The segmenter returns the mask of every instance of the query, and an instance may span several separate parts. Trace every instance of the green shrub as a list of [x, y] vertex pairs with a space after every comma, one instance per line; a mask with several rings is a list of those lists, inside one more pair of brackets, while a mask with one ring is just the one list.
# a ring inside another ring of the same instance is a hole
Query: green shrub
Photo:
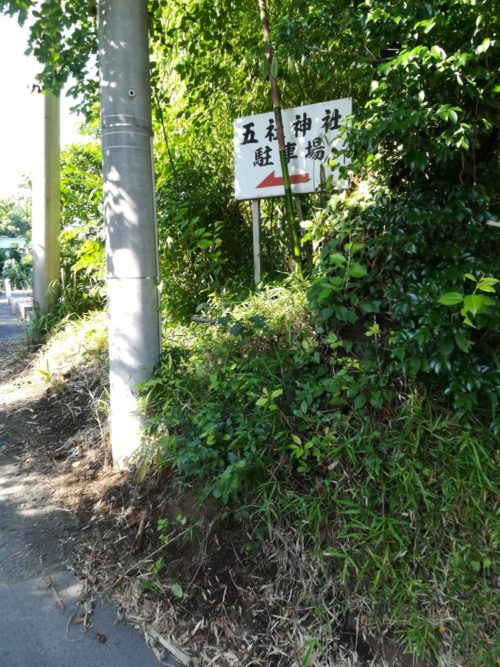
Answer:
[[[500, 300], [497, 295], [498, 281], [494, 273], [498, 268], [493, 246], [477, 222], [487, 213], [466, 208], [459, 233], [459, 212], [465, 205], [456, 192], [432, 197], [423, 193], [392, 196], [385, 190], [372, 192], [368, 188], [362, 193], [358, 190], [333, 198], [329, 216], [323, 215], [309, 230], [309, 235], [319, 249], [308, 300], [329, 335], [336, 335], [342, 342], [343, 348], [355, 353], [360, 360], [362, 376], [373, 378], [374, 371], [379, 377], [382, 391], [391, 377], [390, 384], [417, 382], [448, 395], [456, 411], [483, 414], [498, 434], [498, 400], [500, 396], [500, 367], [498, 363], [500, 320]], [[455, 220], [453, 234], [447, 224], [450, 219]]]
[[292, 293], [285, 289], [273, 288], [226, 313], [222, 308], [216, 315], [217, 323], [210, 326], [199, 324], [186, 329], [167, 332], [161, 367], [157, 376], [143, 387], [149, 394], [150, 408], [159, 415], [153, 419], [155, 426], [162, 434], [161, 465], [171, 464], [186, 474], [187, 478], [203, 479], [207, 485], [207, 492], [228, 502], [239, 498], [267, 477], [270, 463], [286, 445], [289, 437], [287, 425], [279, 406], [293, 395], [301, 369], [301, 362], [297, 359], [298, 331], [309, 331], [303, 292]]
[[[437, 655], [450, 645], [455, 658], [461, 654], [468, 664], [494, 664], [495, 608], [499, 602], [494, 573], [498, 541], [495, 490], [498, 486], [498, 455], [493, 438], [480, 425], [460, 423], [426, 398], [414, 395], [407, 398], [399, 411], [386, 423], [367, 419], [339, 432], [334, 430], [321, 439], [322, 467], [302, 492], [289, 492], [278, 513], [293, 513], [296, 526], [316, 527], [323, 556], [332, 560], [332, 573], [340, 571], [347, 598], [369, 601], [367, 605], [383, 625], [394, 628], [409, 649], [420, 655]], [[364, 611], [360, 601], [351, 606], [351, 611]]]
[[102, 166], [100, 146], [95, 142], [89, 142], [68, 147], [62, 154], [61, 183], [61, 265], [63, 278], [60, 295], [59, 304], [62, 316], [72, 311], [80, 314], [103, 306], [105, 297], [105, 271], [104, 222], [102, 198]]
[[[383, 370], [379, 388], [416, 382], [447, 396], [457, 413], [477, 414], [488, 420], [495, 433], [500, 433], [499, 403], [500, 393], [499, 337], [500, 327], [498, 228], [486, 225], [498, 215], [498, 124], [494, 111], [498, 89], [494, 61], [500, 46], [494, 3], [459, 0], [455, 2], [361, 3], [349, 21], [339, 41], [366, 29], [366, 51], [372, 54], [362, 68], [370, 67], [371, 83], [366, 102], [357, 107], [346, 135], [351, 162], [345, 173], [349, 187], [332, 198], [328, 213], [321, 212], [307, 231], [316, 248], [316, 262], [309, 299], [327, 332], [333, 332], [360, 360], [360, 376], [373, 378], [377, 367]], [[333, 8], [318, 0], [319, 14], [305, 17], [304, 22], [314, 24]]]
[[[270, 540], [279, 523], [286, 523], [298, 531], [342, 592], [346, 610], [355, 615], [371, 610], [372, 627], [391, 627], [418, 655], [436, 655], [450, 646], [454, 656], [466, 655], [470, 664], [486, 664], [493, 652], [496, 585], [493, 570], [498, 540], [494, 490], [498, 481], [497, 453], [493, 436], [479, 422], [453, 416], [436, 396], [392, 381], [373, 364], [372, 369], [332, 331], [310, 317], [303, 287], [270, 289], [233, 306], [213, 303], [206, 316], [212, 322], [167, 330], [160, 370], [143, 388], [151, 415], [150, 429], [159, 445], [153, 456], [158, 465], [176, 468], [181, 484], [196, 486], [202, 498], [210, 495], [219, 499], [227, 512], [254, 525], [255, 534]], [[368, 343], [378, 347], [380, 334], [372, 324]], [[363, 280], [362, 269], [353, 269], [346, 281]], [[355, 248], [360, 255], [350, 266], [362, 265], [363, 248]], [[344, 272], [347, 264], [337, 259]]]
[[11, 287], [14, 289], [26, 289], [30, 287], [31, 283], [31, 267], [25, 265], [17, 259], [10, 257], [3, 262], [2, 274], [1, 275], [3, 280], [9, 279], [11, 283]]

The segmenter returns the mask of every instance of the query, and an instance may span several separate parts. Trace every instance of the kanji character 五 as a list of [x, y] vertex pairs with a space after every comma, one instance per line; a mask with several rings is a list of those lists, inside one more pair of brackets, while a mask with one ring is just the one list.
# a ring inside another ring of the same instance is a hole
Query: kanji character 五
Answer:
[[256, 137], [255, 132], [253, 129], [255, 122], [251, 122], [243, 125], [244, 131], [242, 145], [253, 143], [259, 143]]

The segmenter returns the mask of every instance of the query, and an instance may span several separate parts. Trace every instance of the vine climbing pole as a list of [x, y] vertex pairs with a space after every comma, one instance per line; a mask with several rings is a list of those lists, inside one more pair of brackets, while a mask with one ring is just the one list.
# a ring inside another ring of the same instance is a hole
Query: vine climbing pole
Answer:
[[146, 0], [99, 0], [99, 55], [103, 166], [109, 325], [111, 435], [113, 460], [122, 466], [140, 445], [144, 418], [138, 404], [137, 385], [149, 378], [160, 354], [160, 331], [158, 293], [158, 265], [152, 156], [152, 133]]

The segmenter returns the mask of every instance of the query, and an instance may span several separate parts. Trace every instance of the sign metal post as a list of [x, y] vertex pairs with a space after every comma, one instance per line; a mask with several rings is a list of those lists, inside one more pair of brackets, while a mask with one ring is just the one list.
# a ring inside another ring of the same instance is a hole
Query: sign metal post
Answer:
[[261, 267], [260, 244], [260, 201], [257, 199], [251, 199], [252, 215], [253, 246], [254, 270], [254, 281], [256, 287], [261, 283]]

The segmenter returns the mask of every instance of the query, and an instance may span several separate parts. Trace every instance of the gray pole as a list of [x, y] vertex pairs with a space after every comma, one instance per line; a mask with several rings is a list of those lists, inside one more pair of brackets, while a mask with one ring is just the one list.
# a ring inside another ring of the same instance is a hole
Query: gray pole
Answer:
[[152, 133], [146, 0], [99, 0], [99, 49], [105, 221], [106, 234], [110, 369], [111, 432], [113, 461], [122, 466], [140, 445], [143, 416], [138, 404], [136, 386], [150, 377], [153, 367], [158, 363], [160, 351], [160, 329], [158, 295], [158, 266], [152, 157]]
[[46, 315], [56, 298], [60, 269], [59, 248], [60, 214], [60, 98], [48, 92], [44, 94], [37, 93], [37, 104], [40, 108], [38, 114], [40, 120], [39, 143], [36, 151], [32, 179], [32, 243], [33, 265], [33, 286], [34, 308], [38, 315]]
[[260, 238], [260, 200], [256, 199], [251, 200], [252, 216], [253, 246], [254, 268], [254, 283], [256, 287], [261, 283], [261, 261]]

